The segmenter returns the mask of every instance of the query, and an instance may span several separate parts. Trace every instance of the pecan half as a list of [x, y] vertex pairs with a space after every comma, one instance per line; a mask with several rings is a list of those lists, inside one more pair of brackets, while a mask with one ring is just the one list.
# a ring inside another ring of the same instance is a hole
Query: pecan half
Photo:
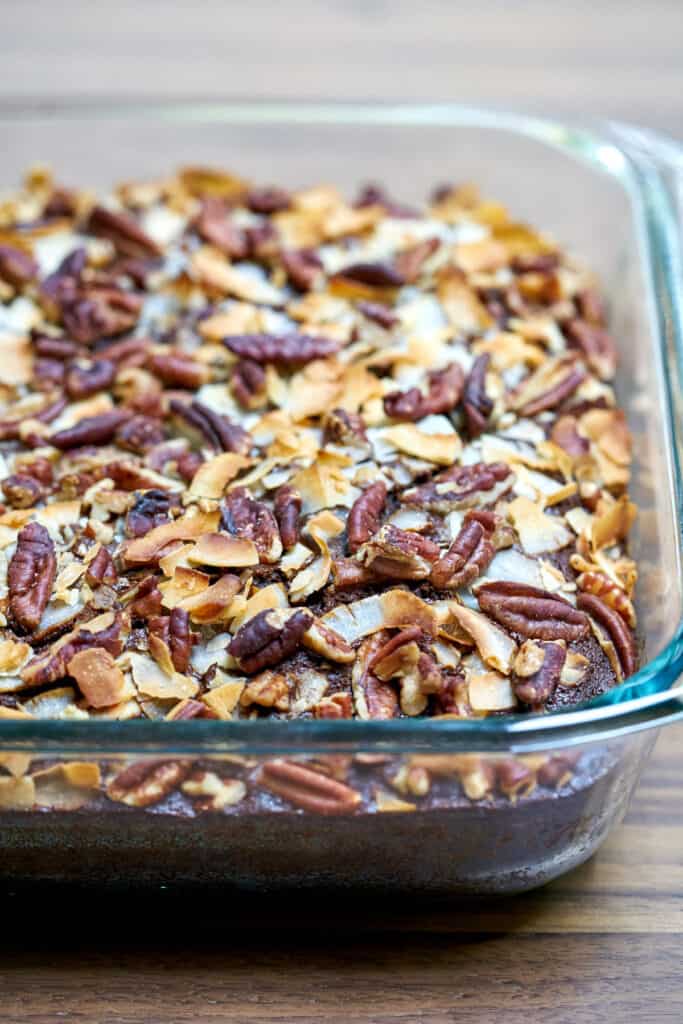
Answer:
[[637, 670], [637, 648], [634, 635], [618, 611], [608, 605], [596, 595], [591, 593], [580, 592], [577, 597], [577, 605], [584, 612], [588, 613], [599, 625], [605, 629], [615, 647], [624, 678], [631, 676]]
[[314, 360], [325, 358], [336, 353], [340, 347], [340, 342], [326, 337], [309, 335], [293, 332], [279, 336], [270, 334], [249, 334], [228, 336], [222, 340], [227, 348], [238, 356], [260, 364], [288, 365], [293, 367], [302, 366]]
[[361, 643], [352, 671], [352, 685], [357, 714], [364, 719], [391, 719], [399, 714], [399, 702], [395, 688], [392, 684], [377, 677], [369, 666], [384, 646], [389, 638], [388, 631], [382, 630]]
[[333, 561], [332, 568], [335, 588], [342, 589], [358, 588], [377, 581], [371, 571], [365, 566], [361, 564], [354, 558], [341, 558]]
[[67, 361], [76, 358], [85, 354], [86, 350], [69, 339], [61, 337], [57, 338], [45, 335], [38, 335], [33, 332], [32, 337], [35, 355], [62, 361]]
[[174, 668], [179, 672], [184, 674], [188, 671], [192, 646], [196, 639], [190, 628], [190, 620], [188, 612], [180, 607], [175, 607], [168, 616], [156, 616], [148, 618], [148, 627], [150, 638], [155, 637], [162, 641], [168, 648]]
[[358, 552], [358, 558], [370, 571], [376, 577], [397, 580], [416, 580], [428, 578], [439, 553], [439, 546], [421, 535], [401, 529], [391, 524], [384, 526], [365, 543]]
[[386, 485], [382, 481], [378, 481], [364, 490], [356, 500], [350, 510], [347, 521], [347, 535], [349, 547], [352, 552], [356, 551], [378, 530], [382, 512], [386, 503], [387, 493]]
[[289, 485], [282, 485], [276, 493], [274, 503], [274, 513], [278, 525], [283, 546], [285, 550], [292, 548], [297, 542], [299, 538], [299, 519], [302, 505], [301, 498], [297, 491]]
[[89, 344], [102, 338], [114, 337], [135, 327], [142, 307], [142, 298], [130, 292], [126, 292], [114, 287], [86, 285], [76, 289], [62, 292], [58, 297], [62, 323], [69, 334], [79, 343]]
[[82, 419], [72, 427], [57, 432], [49, 438], [49, 443], [62, 450], [66, 450], [91, 445], [97, 446], [105, 444], [112, 440], [118, 430], [131, 416], [131, 411], [124, 409], [115, 409], [111, 411], [95, 416]]
[[[519, 700], [538, 709], [542, 708], [553, 695], [560, 680], [562, 671], [566, 658], [566, 648], [563, 643], [541, 641], [537, 642], [526, 641], [519, 650], [515, 661], [513, 683], [514, 693]], [[537, 660], [541, 661], [537, 668]], [[538, 651], [538, 660], [535, 656]]]
[[278, 759], [266, 762], [261, 768], [258, 778], [260, 785], [303, 810], [318, 814], [329, 815], [351, 813], [361, 804], [361, 794], [348, 785], [296, 762]]
[[382, 303], [360, 300], [357, 304], [357, 309], [367, 318], [388, 330], [397, 325], [400, 321], [399, 316], [392, 311], [390, 307]]
[[290, 282], [296, 289], [303, 292], [311, 290], [315, 284], [323, 268], [323, 264], [314, 249], [308, 248], [303, 248], [296, 250], [284, 250], [281, 254], [281, 262]]
[[248, 256], [249, 248], [244, 231], [231, 220], [227, 207], [223, 201], [214, 197], [208, 197], [203, 200], [200, 213], [195, 223], [196, 229], [200, 237], [217, 248], [231, 259], [236, 260], [243, 260]]
[[112, 778], [107, 787], [107, 795], [111, 800], [139, 808], [147, 807], [158, 803], [180, 786], [190, 773], [191, 767], [190, 762], [174, 761], [142, 761], [130, 765]]
[[464, 377], [462, 369], [457, 363], [452, 363], [443, 369], [430, 372], [428, 376], [428, 390], [425, 395], [417, 386], [404, 392], [393, 392], [385, 396], [383, 402], [385, 412], [391, 418], [404, 421], [416, 421], [428, 415], [449, 412], [459, 403], [463, 391]]
[[631, 601], [624, 590], [610, 579], [606, 574], [598, 571], [585, 571], [580, 574], [576, 581], [579, 590], [593, 594], [610, 607], [620, 614], [630, 628], [635, 628], [636, 622], [635, 610]]
[[268, 506], [253, 499], [245, 487], [235, 487], [227, 494], [223, 511], [223, 523], [228, 532], [254, 542], [262, 562], [273, 563], [279, 559], [282, 553], [282, 543], [277, 521]]
[[30, 254], [19, 248], [6, 244], [0, 244], [0, 278], [15, 288], [19, 288], [33, 280], [38, 274], [38, 265]]
[[170, 399], [170, 409], [179, 419], [196, 432], [216, 450], [244, 454], [248, 453], [252, 445], [251, 435], [239, 425], [234, 423], [227, 417], [215, 412], [203, 404], [195, 400], [188, 404], [178, 399]]
[[196, 390], [208, 381], [210, 375], [207, 367], [197, 361], [190, 356], [178, 351], [170, 351], [166, 353], [155, 352], [147, 359], [147, 367], [153, 375], [157, 377], [169, 386], [191, 390]]
[[91, 234], [111, 241], [116, 249], [121, 255], [134, 258], [159, 257], [161, 253], [159, 247], [142, 229], [130, 215], [113, 211], [97, 205], [91, 212], [87, 224], [87, 229]]
[[478, 438], [484, 430], [493, 409], [493, 402], [486, 393], [485, 382], [490, 360], [489, 354], [482, 354], [476, 358], [465, 383], [463, 405], [467, 427], [470, 438]]
[[31, 632], [37, 628], [47, 605], [55, 579], [57, 566], [54, 544], [46, 528], [39, 523], [30, 522], [18, 534], [17, 545], [8, 568], [9, 603], [11, 617], [24, 632]]
[[461, 529], [446, 553], [433, 565], [430, 578], [434, 586], [441, 588], [449, 587], [456, 589], [471, 583], [480, 576], [493, 559], [496, 549], [493, 539], [493, 530], [490, 525], [489, 512], [467, 512]]
[[405, 282], [404, 278], [392, 264], [379, 262], [358, 262], [344, 267], [331, 276], [330, 280], [342, 280], [355, 282], [375, 288], [400, 288]]
[[343, 692], [322, 698], [312, 709], [313, 716], [318, 719], [348, 719], [352, 718], [352, 699], [350, 693]]
[[252, 674], [279, 663], [295, 651], [301, 642], [303, 635], [313, 622], [313, 616], [308, 610], [300, 609], [292, 613], [280, 610], [267, 610], [260, 612], [240, 628], [228, 647], [228, 651], [237, 661], [243, 671]]
[[260, 364], [248, 359], [241, 359], [233, 369], [231, 379], [232, 390], [236, 398], [244, 408], [251, 409], [263, 405], [266, 398], [266, 375]]
[[596, 372], [602, 380], [611, 380], [616, 372], [618, 357], [617, 347], [611, 335], [602, 326], [579, 319], [574, 319], [566, 326], [565, 330], [569, 343], [580, 349], [590, 368]]
[[77, 400], [91, 396], [99, 391], [108, 390], [113, 383], [116, 375], [116, 367], [114, 363], [108, 360], [97, 360], [84, 366], [77, 363], [69, 366], [66, 371], [64, 381], [66, 390], [70, 398]]
[[550, 383], [547, 388], [517, 409], [519, 415], [525, 417], [532, 417], [559, 405], [573, 393], [585, 379], [585, 369], [579, 365], [573, 365], [569, 363], [565, 366], [558, 367], [560, 372], [549, 379]]
[[414, 488], [410, 488], [403, 492], [402, 498], [407, 504], [414, 505], [445, 515], [452, 511], [483, 505], [492, 504], [513, 485], [514, 477], [509, 467], [504, 463], [477, 463], [465, 466], [455, 466], [435, 476], [431, 482]]
[[575, 641], [587, 635], [590, 627], [586, 615], [561, 597], [539, 588], [520, 583], [505, 581], [499, 581], [484, 584], [477, 589], [476, 596], [482, 611], [507, 628], [526, 637], [544, 640], [556, 640]]
[[21, 509], [33, 507], [43, 496], [43, 489], [38, 480], [26, 473], [18, 473], [10, 475], [3, 480], [0, 486], [7, 502], [12, 508]]

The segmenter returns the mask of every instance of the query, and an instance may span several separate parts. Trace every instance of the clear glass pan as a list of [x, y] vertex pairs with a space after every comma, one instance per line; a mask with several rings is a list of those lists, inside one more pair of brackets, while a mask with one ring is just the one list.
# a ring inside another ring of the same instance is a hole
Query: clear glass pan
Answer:
[[[199, 758], [205, 763], [236, 755], [254, 759], [295, 755], [320, 759], [334, 755], [407, 756], [476, 754], [492, 759], [576, 748], [580, 757], [607, 753], [602, 788], [593, 787], [575, 817], [589, 830], [576, 828], [561, 855], [528, 850], [503, 870], [494, 863], [454, 873], [442, 867], [442, 847], [434, 847], [432, 875], [381, 871], [390, 842], [404, 842], [408, 833], [393, 824], [382, 847], [375, 834], [367, 840], [383, 853], [370, 880], [484, 891], [529, 887], [587, 857], [622, 813], [653, 737], [638, 734], [683, 717], [683, 696], [675, 687], [683, 672], [683, 574], [681, 570], [681, 490], [683, 324], [680, 223], [683, 157], [678, 145], [614, 123], [584, 128], [524, 117], [451, 106], [383, 106], [241, 103], [237, 104], [0, 106], [0, 132], [4, 135], [2, 185], [11, 188], [29, 163], [49, 160], [60, 180], [103, 188], [118, 180], [154, 176], [182, 163], [227, 165], [257, 180], [295, 185], [331, 180], [350, 190], [366, 180], [380, 180], [404, 200], [420, 199], [439, 180], [474, 180], [518, 215], [550, 231], [580, 259], [600, 273], [611, 306], [611, 325], [622, 354], [618, 393], [636, 440], [632, 496], [641, 509], [631, 551], [640, 563], [639, 617], [643, 649], [642, 669], [624, 685], [577, 709], [548, 716], [528, 715], [472, 721], [443, 720], [251, 722], [0, 722], [0, 751], [46, 758]], [[67, 818], [44, 814], [41, 836], [25, 815], [14, 813], [5, 837], [6, 872], [21, 870], [7, 853], [36, 841], [35, 873], [62, 877], [62, 869], [44, 867], [47, 848], [66, 851]], [[286, 877], [354, 882], [353, 872], [336, 873], [319, 849], [317, 867], [306, 866], [304, 839], [289, 832], [302, 868]], [[188, 821], [177, 821], [166, 835], [156, 814], [154, 849], [180, 848]], [[220, 879], [266, 884], [270, 877], [264, 853], [255, 872], [223, 870]], [[275, 850], [284, 836], [272, 837], [263, 823], [251, 850]], [[533, 813], [523, 799], [510, 805], [527, 830]], [[226, 834], [205, 824], [201, 841], [214, 829], [217, 848], [226, 849]], [[415, 822], [424, 815], [395, 814], [381, 818]], [[326, 823], [340, 844], [349, 834]], [[301, 810], [274, 816], [310, 818]], [[453, 841], [446, 828], [440, 843]]]

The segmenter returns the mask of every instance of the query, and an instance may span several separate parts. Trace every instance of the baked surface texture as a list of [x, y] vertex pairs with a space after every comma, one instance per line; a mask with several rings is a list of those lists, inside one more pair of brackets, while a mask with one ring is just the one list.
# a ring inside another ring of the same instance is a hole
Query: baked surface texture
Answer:
[[[442, 186], [419, 208], [408, 207], [372, 185], [349, 202], [331, 185], [296, 191], [253, 185], [228, 172], [188, 167], [163, 180], [123, 184], [104, 199], [57, 184], [40, 168], [29, 173], [21, 190], [0, 205], [0, 489], [0, 683], [1, 717], [96, 719], [475, 717], [561, 708], [602, 693], [636, 671], [638, 657], [632, 599], [637, 575], [626, 541], [636, 511], [628, 496], [630, 436], [612, 387], [618, 356], [595, 281], [551, 239], [511, 219], [504, 207], [469, 186]], [[278, 798], [306, 791], [310, 809], [354, 810], [359, 802], [332, 769], [314, 784], [290, 762], [273, 762], [259, 771], [259, 783]], [[191, 800], [225, 809], [246, 798], [242, 779], [198, 779], [182, 765], [172, 783]], [[504, 767], [498, 780], [470, 782], [469, 800], [507, 792]], [[71, 765], [73, 787], [101, 787], [97, 765]], [[396, 792], [424, 797], [432, 769], [422, 764], [427, 783], [397, 773]], [[521, 781], [507, 780], [510, 793], [529, 792], [538, 781], [539, 760]], [[115, 777], [107, 785], [108, 798], [128, 803]], [[572, 776], [568, 758], [547, 785]]]

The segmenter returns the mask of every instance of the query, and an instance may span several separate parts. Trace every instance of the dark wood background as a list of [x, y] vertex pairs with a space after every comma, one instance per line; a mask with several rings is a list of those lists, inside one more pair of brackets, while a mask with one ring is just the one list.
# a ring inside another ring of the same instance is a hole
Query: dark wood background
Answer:
[[[451, 903], [352, 900], [321, 906], [317, 900], [188, 898], [169, 891], [123, 899], [85, 897], [70, 893], [3, 893], [0, 939], [0, 1019], [7, 1022], [91, 1024], [365, 1021], [377, 1024], [487, 1024], [499, 1016], [509, 1024], [596, 1024], [682, 1021], [683, 847], [682, 727], [663, 733], [626, 821], [590, 863], [533, 895], [473, 908]], [[683, 139], [683, 3], [679, 0], [577, 0], [573, 2], [483, 0], [473, 3], [392, 0], [195, 2], [63, 0], [59, 3], [0, 0], [0, 102], [23, 97], [84, 96], [447, 99], [556, 114], [629, 119]]]

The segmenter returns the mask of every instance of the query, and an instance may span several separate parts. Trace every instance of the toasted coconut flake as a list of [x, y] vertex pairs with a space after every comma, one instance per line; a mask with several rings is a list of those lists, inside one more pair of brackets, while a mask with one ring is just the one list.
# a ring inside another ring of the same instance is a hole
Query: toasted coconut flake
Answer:
[[564, 663], [561, 674], [560, 681], [563, 686], [575, 687], [583, 680], [590, 669], [590, 661], [585, 657], [577, 652], [569, 651]]
[[166, 674], [155, 661], [143, 654], [130, 651], [129, 655], [133, 679], [140, 693], [163, 700], [170, 699], [180, 699], [194, 697], [198, 690], [198, 685], [194, 679], [176, 672], [171, 675]]
[[487, 712], [510, 710], [516, 707], [517, 702], [513, 692], [510, 680], [495, 671], [469, 676], [468, 683], [469, 702], [474, 711]]
[[628, 500], [628, 496], [624, 495], [602, 514], [593, 518], [591, 533], [591, 544], [594, 549], [599, 549], [624, 539], [629, 533], [637, 514], [637, 506]]
[[284, 299], [283, 293], [265, 281], [232, 266], [219, 251], [208, 246], [204, 246], [196, 250], [192, 255], [190, 264], [193, 275], [204, 287], [219, 293], [229, 295], [248, 302], [270, 305], [281, 305]]
[[513, 548], [509, 548], [497, 552], [484, 574], [485, 579], [489, 581], [507, 581], [524, 583], [532, 586], [541, 587], [543, 583], [538, 561], [523, 554]]
[[7, 810], [29, 810], [35, 805], [35, 783], [29, 775], [21, 778], [0, 778], [0, 809]]
[[227, 310], [217, 313], [202, 320], [198, 326], [199, 334], [209, 341], [217, 343], [227, 336], [257, 332], [259, 327], [259, 308], [248, 302], [233, 302]]
[[461, 273], [453, 268], [449, 268], [440, 274], [437, 287], [437, 296], [450, 322], [457, 330], [465, 333], [483, 331], [492, 325], [493, 321], [485, 307], [478, 297], [475, 291], [469, 286]]
[[521, 495], [508, 505], [508, 514], [518, 534], [523, 550], [530, 555], [537, 555], [543, 552], [556, 551], [568, 545], [572, 539], [572, 534], [564, 525], [561, 517], [545, 515], [541, 506]]
[[198, 511], [194, 514], [187, 514], [173, 521], [154, 528], [148, 534], [131, 541], [125, 546], [124, 558], [127, 563], [146, 563], [154, 560], [171, 542], [195, 539], [203, 534], [213, 532], [217, 529], [220, 519], [220, 513], [217, 508], [215, 511], [205, 512]]
[[237, 598], [230, 610], [233, 617], [230, 628], [232, 633], [236, 633], [247, 621], [261, 611], [289, 607], [286, 590], [281, 583], [275, 583], [257, 590], [247, 601]]
[[302, 501], [302, 514], [307, 515], [321, 510], [337, 507], [351, 507], [359, 493], [343, 474], [341, 468], [351, 460], [337, 457], [330, 452], [322, 452], [313, 465], [296, 473], [290, 481], [291, 486], [300, 494]]
[[33, 653], [31, 646], [27, 643], [9, 638], [0, 641], [0, 676], [12, 676], [19, 672], [28, 661]]
[[420, 429], [418, 424], [406, 423], [387, 428], [382, 431], [382, 438], [390, 443], [400, 451], [436, 464], [450, 466], [455, 462], [462, 449], [462, 443], [457, 433], [438, 434], [426, 432]]
[[397, 588], [349, 604], [336, 607], [322, 617], [321, 622], [335, 631], [347, 642], [351, 643], [385, 628], [416, 625], [433, 636], [437, 629], [437, 614], [434, 606], [427, 604], [411, 592]]
[[314, 541], [320, 550], [320, 556], [313, 561], [310, 565], [295, 576], [290, 585], [289, 596], [293, 604], [304, 600], [313, 593], [325, 586], [330, 575], [332, 560], [329, 549], [328, 541], [344, 532], [344, 523], [329, 511], [325, 510], [312, 517], [306, 525], [306, 531]]
[[329, 687], [329, 678], [316, 670], [306, 668], [298, 671], [295, 676], [296, 682], [294, 696], [290, 703], [290, 712], [295, 715], [300, 715], [311, 710], [325, 695]]
[[409, 802], [401, 799], [383, 790], [375, 788], [375, 799], [377, 811], [383, 813], [403, 813], [413, 811], [417, 809], [415, 804]]
[[517, 646], [510, 636], [483, 614], [452, 601], [448, 603], [449, 614], [473, 639], [482, 660], [489, 665], [506, 675], [510, 674], [517, 649]]
[[251, 465], [251, 460], [241, 455], [229, 452], [225, 452], [215, 456], [201, 465], [193, 478], [188, 492], [193, 496], [214, 499], [219, 499], [223, 494], [227, 484], [237, 477], [241, 471]]
[[239, 679], [231, 679], [212, 689], [200, 699], [221, 719], [225, 720], [230, 719], [239, 702], [248, 680], [244, 678]]
[[178, 566], [175, 570], [171, 579], [161, 582], [158, 587], [163, 596], [162, 605], [170, 609], [174, 608], [186, 599], [200, 594], [208, 588], [211, 582], [210, 576], [195, 569]]
[[110, 653], [104, 648], [93, 647], [78, 651], [67, 664], [69, 674], [75, 679], [88, 704], [95, 708], [109, 707], [118, 703], [126, 696], [126, 682], [123, 673]]
[[241, 586], [241, 582], [237, 576], [229, 574], [225, 574], [216, 582], [199, 593], [185, 598], [179, 603], [180, 607], [187, 611], [193, 623], [205, 624], [227, 620], [230, 615], [230, 611], [233, 601]]
[[493, 271], [505, 266], [508, 261], [508, 253], [506, 247], [501, 243], [489, 238], [480, 241], [457, 244], [454, 248], [455, 261], [462, 270], [469, 274], [478, 272]]
[[219, 532], [206, 534], [200, 537], [188, 555], [188, 560], [192, 563], [221, 568], [242, 568], [257, 565], [259, 561], [258, 550], [252, 541], [225, 533]]
[[280, 559], [279, 567], [284, 574], [289, 577], [297, 572], [313, 560], [314, 555], [310, 548], [298, 541], [294, 547]]
[[35, 787], [35, 805], [63, 810], [74, 810], [86, 804], [92, 799], [93, 791], [98, 791], [102, 782], [98, 764], [86, 762], [71, 762], [73, 763], [55, 765], [35, 773], [32, 777]]

